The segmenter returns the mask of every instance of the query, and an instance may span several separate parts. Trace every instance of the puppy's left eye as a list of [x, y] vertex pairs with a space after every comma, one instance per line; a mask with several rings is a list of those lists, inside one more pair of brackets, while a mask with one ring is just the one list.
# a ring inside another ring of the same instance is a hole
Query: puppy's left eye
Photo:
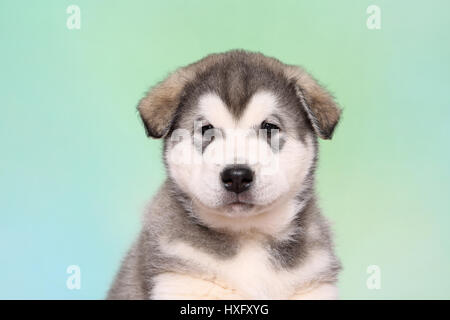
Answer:
[[209, 125], [206, 125], [201, 128], [202, 132], [202, 137], [205, 133], [205, 132], [214, 128], [211, 124], [207, 124]]
[[272, 130], [280, 130], [280, 128], [276, 125], [275, 124], [264, 121], [263, 121], [261, 125], [261, 129], [267, 130], [269, 132]]

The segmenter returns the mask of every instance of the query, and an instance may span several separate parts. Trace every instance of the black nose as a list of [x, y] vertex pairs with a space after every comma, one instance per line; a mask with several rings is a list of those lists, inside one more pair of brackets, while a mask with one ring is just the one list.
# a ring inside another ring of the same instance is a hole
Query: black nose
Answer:
[[221, 174], [221, 178], [224, 186], [226, 190], [231, 191], [236, 193], [240, 193], [246, 190], [250, 187], [253, 180], [253, 173], [249, 167], [240, 165], [241, 166], [232, 166], [225, 169]]

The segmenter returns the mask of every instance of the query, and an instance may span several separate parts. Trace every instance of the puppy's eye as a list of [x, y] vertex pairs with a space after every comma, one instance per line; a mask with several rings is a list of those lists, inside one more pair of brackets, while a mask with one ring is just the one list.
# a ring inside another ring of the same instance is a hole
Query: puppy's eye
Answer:
[[206, 125], [201, 128], [202, 132], [202, 137], [205, 133], [205, 132], [209, 130], [214, 128], [211, 124], [207, 124], [209, 125]]
[[264, 121], [263, 121], [261, 125], [261, 129], [267, 130], [269, 132], [272, 130], [280, 130], [280, 129], [277, 125]]

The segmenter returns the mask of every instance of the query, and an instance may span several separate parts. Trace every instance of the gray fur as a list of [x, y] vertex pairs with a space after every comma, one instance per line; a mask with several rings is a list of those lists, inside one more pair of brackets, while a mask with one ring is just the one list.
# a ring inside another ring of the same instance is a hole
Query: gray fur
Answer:
[[307, 133], [311, 131], [311, 123], [301, 101], [298, 97], [295, 84], [286, 77], [279, 69], [278, 73], [268, 66], [248, 58], [248, 53], [240, 51], [233, 51], [226, 54], [225, 60], [196, 75], [195, 79], [187, 84], [182, 90], [179, 104], [167, 138], [174, 129], [191, 127], [199, 97], [206, 92], [214, 92], [223, 100], [236, 119], [240, 118], [249, 99], [259, 90], [264, 89], [275, 93], [283, 109], [283, 113], [275, 115], [282, 122], [292, 124], [292, 130], [303, 142]]
[[[262, 88], [275, 93], [283, 109], [275, 115], [283, 124], [285, 131], [304, 142], [307, 136], [313, 136], [315, 155], [313, 163], [301, 189], [295, 197], [303, 206], [289, 227], [294, 231], [291, 237], [281, 240], [265, 234], [260, 238], [261, 244], [266, 249], [274, 268], [288, 270], [302, 264], [312, 249], [322, 248], [329, 252], [332, 259], [331, 265], [326, 272], [317, 276], [317, 281], [332, 283], [336, 281], [340, 268], [340, 264], [334, 253], [333, 243], [327, 220], [321, 214], [316, 202], [314, 176], [318, 153], [317, 134], [324, 137], [330, 137], [340, 113], [328, 109], [320, 115], [314, 113], [322, 107], [314, 105], [315, 101], [329, 97], [321, 92], [316, 100], [314, 93], [319, 90], [315, 85], [308, 84], [305, 89], [298, 87], [299, 78], [295, 84], [276, 59], [268, 61], [265, 56], [239, 51], [233, 51], [222, 55], [213, 55], [180, 71], [184, 78], [176, 78], [177, 74], [171, 75], [169, 89], [180, 91], [167, 93], [164, 82], [157, 86], [158, 100], [167, 104], [167, 109], [158, 111], [159, 106], [151, 96], [152, 92], [140, 102], [140, 112], [149, 135], [156, 137], [165, 137], [164, 146], [164, 155], [176, 142], [169, 140], [170, 132], [178, 128], [191, 129], [192, 123], [196, 118], [195, 107], [199, 98], [203, 93], [212, 91], [221, 97], [233, 115], [238, 118], [243, 114], [243, 108], [255, 92]], [[185, 261], [163, 252], [160, 247], [160, 240], [184, 242], [219, 260], [231, 259], [239, 253], [242, 235], [225, 230], [215, 230], [203, 224], [198, 218], [191, 205], [191, 199], [175, 182], [168, 178], [153, 200], [150, 208], [145, 212], [142, 229], [138, 238], [126, 256], [108, 294], [107, 299], [150, 299], [152, 294], [153, 277], [164, 272], [195, 273], [209, 272], [198, 267], [194, 261]], [[317, 226], [319, 237], [312, 238], [307, 231], [312, 224]], [[197, 149], [201, 152], [208, 146], [199, 142]], [[158, 117], [159, 112], [171, 112]], [[156, 122], [152, 122], [153, 116], [158, 118]], [[283, 138], [280, 143], [282, 149], [284, 142]], [[329, 125], [325, 128], [321, 127], [324, 123]], [[304, 81], [312, 81], [308, 77]]]
[[[147, 299], [151, 298], [152, 278], [157, 275], [164, 272], [207, 272], [207, 270], [199, 270], [195, 263], [190, 261], [180, 261], [173, 257], [162, 254], [158, 242], [158, 237], [166, 237], [172, 240], [182, 240], [220, 259], [229, 259], [236, 255], [239, 249], [239, 236], [235, 234], [229, 234], [212, 230], [198, 223], [184, 207], [183, 200], [174, 196], [170, 180], [168, 180], [153, 200], [153, 204], [144, 217], [144, 224], [137, 241], [132, 247], [125, 258], [114, 282], [108, 294], [108, 299]], [[316, 205], [316, 201], [311, 192], [306, 205], [293, 222], [298, 231], [290, 240], [280, 241], [267, 236], [262, 240], [272, 258], [271, 260], [275, 268], [289, 269], [301, 264], [312, 248], [323, 248], [333, 252], [333, 245], [328, 224]], [[338, 259], [333, 255], [333, 262], [328, 272], [319, 276], [322, 282], [332, 282], [336, 280], [340, 267]], [[310, 239], [305, 231], [311, 223], [316, 223], [320, 230], [320, 239]]]

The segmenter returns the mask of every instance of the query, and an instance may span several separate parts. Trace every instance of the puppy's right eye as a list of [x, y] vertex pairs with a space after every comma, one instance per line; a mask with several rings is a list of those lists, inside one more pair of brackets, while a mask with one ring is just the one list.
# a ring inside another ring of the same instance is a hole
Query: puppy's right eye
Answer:
[[205, 132], [209, 130], [214, 128], [211, 124], [207, 124], [209, 125], [206, 125], [201, 128], [202, 132], [202, 137], [205, 133]]
[[263, 121], [261, 125], [261, 127], [263, 130], [267, 130], [269, 132], [272, 130], [280, 130], [280, 128], [276, 125], [275, 124], [264, 121]]

